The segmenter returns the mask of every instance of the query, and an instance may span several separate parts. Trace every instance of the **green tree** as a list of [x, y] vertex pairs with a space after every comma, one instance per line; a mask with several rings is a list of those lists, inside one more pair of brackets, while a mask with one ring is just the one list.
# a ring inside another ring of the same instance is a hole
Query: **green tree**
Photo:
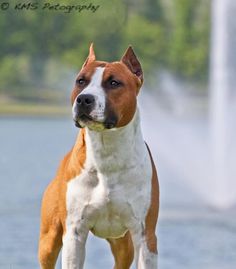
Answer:
[[159, 21], [159, 22], [162, 21], [163, 17], [163, 11], [162, 6], [160, 0], [146, 0], [144, 3], [144, 7], [143, 14], [146, 19], [150, 21], [156, 22]]
[[190, 78], [206, 79], [207, 69], [208, 71], [209, 31], [209, 6], [206, 8], [210, 1], [179, 0], [174, 2], [175, 17], [172, 22], [172, 28], [169, 35], [168, 60], [168, 64], [169, 68], [179, 75]]
[[153, 22], [148, 20], [144, 17], [140, 15], [135, 14], [130, 16], [129, 20], [126, 26], [124, 33], [124, 44], [122, 50], [130, 44], [133, 46], [135, 51], [139, 57], [142, 61], [142, 65], [146, 74], [150, 74], [151, 69], [154, 69], [160, 67], [164, 64], [164, 54], [165, 46], [164, 29], [162, 24], [158, 22]]
[[[58, 70], [65, 65], [74, 70], [79, 70], [88, 53], [88, 47], [92, 41], [95, 45], [95, 49], [98, 59], [110, 61], [119, 59], [128, 45], [132, 45], [142, 62], [146, 77], [155, 68], [166, 68], [185, 78], [206, 80], [208, 67], [210, 0], [181, 0], [175, 1], [153, 0], [100, 0], [93, 3], [100, 5], [96, 13], [82, 12], [73, 12], [69, 14], [62, 12], [45, 11], [39, 9], [35, 11], [17, 11], [13, 9], [4, 12], [0, 10], [0, 91], [9, 94], [19, 92], [18, 96], [24, 92], [32, 94], [31, 88], [37, 89], [37, 92], [45, 90], [51, 87], [46, 81], [49, 73], [56, 76], [56, 72], [48, 72], [48, 68], [56, 65], [49, 64], [53, 61], [58, 65]], [[63, 5], [72, 4], [71, 0], [64, 0]]]

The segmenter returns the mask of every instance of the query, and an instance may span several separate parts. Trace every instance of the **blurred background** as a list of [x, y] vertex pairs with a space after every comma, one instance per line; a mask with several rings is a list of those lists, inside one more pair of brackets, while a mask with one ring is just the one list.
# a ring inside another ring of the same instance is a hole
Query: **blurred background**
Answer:
[[[145, 81], [139, 100], [144, 136], [151, 148], [157, 165], [161, 191], [161, 207], [157, 232], [159, 240], [159, 269], [236, 269], [236, 144], [235, 140], [236, 122], [236, 93], [235, 89], [236, 55], [234, 50], [236, 45], [236, 2], [232, 0], [105, 0], [58, 1], [47, 1], [52, 6], [51, 10], [44, 8], [46, 1], [31, 2], [9, 1], [0, 1], [0, 197], [0, 269], [38, 269], [37, 254], [41, 197], [47, 185], [54, 176], [60, 159], [72, 147], [79, 130], [74, 127], [71, 115], [70, 93], [77, 74], [87, 56], [90, 43], [94, 42], [97, 59], [109, 61], [119, 60], [128, 46], [132, 45], [144, 69]], [[113, 261], [107, 243], [90, 235], [88, 240], [86, 264], [85, 268], [112, 268]], [[78, 5], [86, 7], [80, 12], [75, 10], [68, 12], [67, 6]], [[57, 269], [61, 267], [59, 259]]]

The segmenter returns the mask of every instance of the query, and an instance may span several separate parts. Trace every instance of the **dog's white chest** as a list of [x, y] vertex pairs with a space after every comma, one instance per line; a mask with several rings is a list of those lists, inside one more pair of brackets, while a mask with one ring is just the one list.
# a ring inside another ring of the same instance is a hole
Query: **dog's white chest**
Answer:
[[126, 222], [129, 217], [131, 212], [128, 200], [124, 194], [124, 187], [116, 188], [118, 186], [108, 186], [102, 177], [100, 178], [98, 188], [94, 190], [91, 199], [91, 205], [88, 209], [87, 216], [89, 223], [91, 231], [96, 235], [103, 238], [115, 237], [119, 237], [125, 234], [127, 230]]
[[[68, 227], [72, 225], [79, 226], [82, 224], [89, 228], [97, 236], [105, 238], [118, 237], [123, 236], [134, 219], [144, 219], [146, 212], [150, 199], [149, 200], [150, 188], [150, 183], [147, 179], [149, 170], [142, 170], [140, 169], [144, 164], [140, 167], [136, 167], [120, 172], [101, 174], [95, 170], [84, 170], [81, 175], [72, 180], [68, 185], [67, 194], [67, 206], [68, 212], [67, 223]], [[149, 167], [146, 163], [146, 169]]]
[[86, 137], [86, 161], [83, 169], [80, 175], [73, 179], [68, 183], [66, 196], [67, 216], [66, 224], [68, 229], [89, 229], [96, 235], [104, 238], [115, 237], [121, 237], [135, 223], [144, 221], [150, 204], [151, 196], [151, 187], [152, 169], [150, 157], [140, 131], [138, 123], [135, 125], [137, 119], [135, 118], [131, 125], [118, 131], [100, 134], [95, 132], [88, 133]]

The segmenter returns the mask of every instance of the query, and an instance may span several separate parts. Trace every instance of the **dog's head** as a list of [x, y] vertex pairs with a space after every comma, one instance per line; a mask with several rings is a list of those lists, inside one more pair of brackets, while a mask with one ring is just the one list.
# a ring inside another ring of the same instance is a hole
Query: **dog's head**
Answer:
[[98, 131], [102, 130], [122, 127], [128, 124], [132, 119], [136, 111], [137, 99], [138, 94], [143, 81], [143, 74], [141, 66], [131, 46], [129, 47], [123, 56], [120, 61], [108, 63], [109, 62], [96, 61], [93, 44], [90, 45], [89, 55], [84, 64], [76, 79], [75, 85], [71, 97], [73, 108], [72, 107], [73, 116], [76, 126], [82, 128], [86, 126], [91, 129]]

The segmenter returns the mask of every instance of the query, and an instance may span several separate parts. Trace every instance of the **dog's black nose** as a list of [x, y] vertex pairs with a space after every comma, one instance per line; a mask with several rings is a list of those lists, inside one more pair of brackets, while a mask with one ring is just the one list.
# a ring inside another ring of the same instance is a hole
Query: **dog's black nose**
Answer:
[[76, 101], [78, 106], [81, 107], [85, 108], [89, 108], [93, 106], [95, 102], [95, 99], [93, 95], [89, 94], [80, 94], [77, 98], [77, 100]]

